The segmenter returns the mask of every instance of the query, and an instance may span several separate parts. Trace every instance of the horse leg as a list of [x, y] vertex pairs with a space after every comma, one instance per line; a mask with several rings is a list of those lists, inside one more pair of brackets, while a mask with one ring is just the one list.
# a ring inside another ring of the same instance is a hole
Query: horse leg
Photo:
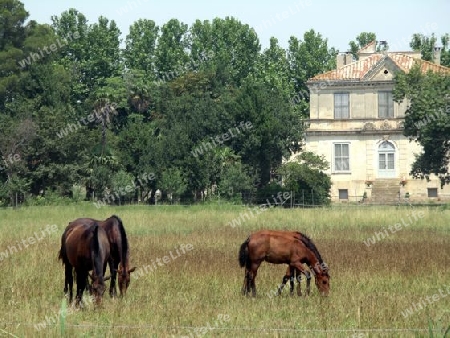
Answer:
[[311, 274], [305, 270], [304, 275], [305, 273], [306, 279], [306, 295], [309, 295], [310, 293], [310, 288], [311, 278]]
[[281, 295], [281, 293], [285, 285], [290, 278], [290, 276], [286, 274], [287, 275], [283, 276], [282, 282], [279, 287], [278, 290], [278, 295]]
[[68, 296], [69, 300], [69, 304], [71, 304], [73, 299], [73, 274], [72, 270], [73, 270], [72, 266], [70, 264], [66, 263], [65, 266], [65, 283], [64, 292], [67, 297], [67, 293], [69, 292]]
[[260, 263], [253, 263], [251, 266], [250, 277], [251, 275], [251, 281], [250, 283], [252, 291], [252, 296], [255, 297], [256, 297], [256, 287], [255, 280], [257, 275], [257, 271], [259, 267]]
[[92, 295], [93, 294], [92, 285], [89, 281], [89, 279], [90, 278], [86, 277], [86, 288], [90, 295]]
[[244, 280], [243, 285], [241, 291], [242, 295], [247, 295], [249, 290], [248, 291], [249, 286], [248, 283], [248, 271], [246, 267], [244, 274]]
[[108, 264], [110, 268], [110, 273], [111, 277], [110, 288], [109, 293], [111, 298], [115, 298], [117, 296], [116, 285], [116, 280], [118, 268], [118, 262], [116, 262], [110, 257], [108, 260]]
[[[305, 276], [306, 276], [310, 275], [308, 273], [300, 262], [292, 262], [291, 261], [290, 266], [295, 269], [297, 274], [297, 278], [300, 278], [298, 288], [298, 295], [301, 295], [300, 284], [301, 277], [301, 273], [305, 274]], [[309, 285], [307, 281], [307, 292], [309, 292]]]
[[298, 296], [302, 296], [301, 287], [301, 272], [297, 270], [296, 273], [296, 278], [298, 283], [297, 290], [297, 294]]
[[82, 295], [86, 287], [87, 277], [88, 277], [86, 273], [83, 273], [83, 271], [77, 271], [76, 275], [77, 279], [77, 286], [76, 303], [76, 307], [80, 306], [82, 298]]
[[294, 283], [296, 274], [296, 270], [294, 268], [290, 267], [290, 279], [289, 277], [290, 283], [290, 295], [293, 296], [294, 292], [294, 287], [295, 287]]

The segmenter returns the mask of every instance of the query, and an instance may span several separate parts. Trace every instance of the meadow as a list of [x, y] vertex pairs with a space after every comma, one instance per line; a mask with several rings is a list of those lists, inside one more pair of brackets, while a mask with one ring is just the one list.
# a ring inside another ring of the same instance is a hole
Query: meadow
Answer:
[[[242, 337], [268, 336], [273, 337], [443, 337], [450, 323], [450, 209], [443, 207], [400, 208], [396, 207], [336, 207], [324, 209], [289, 209], [273, 208], [242, 220], [240, 225], [232, 227], [228, 223], [248, 212], [248, 208], [227, 205], [181, 206], [133, 206], [96, 208], [91, 204], [54, 207], [29, 207], [0, 210], [0, 263], [1, 279], [0, 336], [17, 337]], [[64, 270], [57, 258], [61, 235], [70, 220], [80, 217], [106, 218], [113, 214], [120, 216], [126, 228], [131, 249], [131, 266], [136, 266], [126, 298], [112, 300], [106, 291], [101, 308], [94, 308], [88, 301], [82, 310], [69, 307], [63, 318], [59, 312], [64, 308]], [[331, 289], [329, 297], [321, 297], [312, 281], [310, 297], [290, 297], [287, 287], [281, 296], [273, 295], [286, 270], [286, 265], [261, 264], [256, 281], [257, 298], [245, 297], [240, 294], [245, 271], [239, 267], [237, 259], [239, 246], [251, 232], [262, 228], [299, 230], [312, 238], [330, 269]]]

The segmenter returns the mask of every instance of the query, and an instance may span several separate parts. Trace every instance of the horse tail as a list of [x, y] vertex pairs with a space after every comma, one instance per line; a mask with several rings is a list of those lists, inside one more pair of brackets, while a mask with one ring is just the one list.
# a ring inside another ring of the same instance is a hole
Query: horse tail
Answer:
[[93, 233], [91, 244], [91, 248], [90, 246], [91, 251], [92, 269], [97, 278], [103, 275], [103, 268], [101, 264], [100, 247], [99, 241], [100, 241], [98, 232], [100, 227], [97, 222], [95, 222], [92, 229]]
[[93, 234], [92, 247], [92, 251], [94, 255], [94, 257], [97, 257], [99, 253], [99, 243], [98, 232], [99, 226], [97, 222], [95, 222], [93, 228]]
[[126, 233], [122, 220], [116, 215], [114, 215], [110, 216], [114, 218], [117, 220], [118, 224], [119, 231], [121, 236], [120, 251], [120, 262], [122, 265], [122, 267], [125, 267], [126, 262], [127, 262], [129, 251], [128, 241]]
[[67, 258], [65, 244], [66, 231], [65, 230], [63, 234], [61, 237], [61, 247], [58, 253], [58, 260], [61, 260], [63, 265], [68, 261]]
[[240, 267], [244, 267], [244, 266], [248, 267], [249, 263], [250, 263], [248, 251], [248, 244], [250, 240], [250, 237], [248, 237], [246, 241], [243, 243], [241, 245], [239, 252], [239, 256], [238, 256]]

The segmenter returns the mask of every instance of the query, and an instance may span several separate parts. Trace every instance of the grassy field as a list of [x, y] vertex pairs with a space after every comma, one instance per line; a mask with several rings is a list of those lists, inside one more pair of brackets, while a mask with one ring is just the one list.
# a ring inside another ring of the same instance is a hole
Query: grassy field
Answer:
[[[0, 316], [0, 336], [16, 337], [136, 337], [253, 337], [257, 336], [280, 337], [420, 337], [429, 335], [428, 328], [432, 327], [436, 336], [443, 337], [437, 330], [450, 326], [450, 210], [439, 208], [398, 209], [394, 207], [315, 209], [271, 209], [244, 221], [234, 228], [227, 224], [249, 210], [242, 207], [219, 206], [168, 207], [131, 206], [95, 208], [91, 205], [61, 207], [31, 207], [14, 210], [0, 210], [1, 299]], [[68, 309], [65, 319], [61, 321], [58, 314], [63, 304], [64, 270], [57, 258], [61, 235], [68, 222], [78, 217], [106, 218], [113, 214], [120, 215], [127, 231], [131, 248], [131, 266], [138, 266], [125, 299], [112, 300], [106, 292], [101, 309], [94, 309], [88, 302], [83, 310]], [[285, 265], [261, 264], [256, 282], [258, 296], [254, 299], [240, 295], [244, 272], [238, 265], [237, 254], [240, 245], [252, 231], [263, 228], [299, 230], [313, 239], [325, 261], [330, 266], [331, 288], [330, 297], [320, 297], [313, 282], [310, 297], [290, 297], [287, 288], [280, 297], [271, 297], [286, 269]], [[368, 246], [364, 243], [369, 237], [375, 241]], [[390, 229], [398, 222], [396, 233]], [[156, 264], [158, 258], [163, 264]]]

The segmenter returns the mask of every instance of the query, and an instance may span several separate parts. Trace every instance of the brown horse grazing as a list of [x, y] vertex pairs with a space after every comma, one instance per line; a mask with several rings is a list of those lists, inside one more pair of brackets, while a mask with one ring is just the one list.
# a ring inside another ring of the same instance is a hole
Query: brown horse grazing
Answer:
[[115, 215], [112, 216], [103, 221], [97, 220], [90, 218], [78, 218], [69, 224], [74, 224], [83, 223], [92, 225], [98, 223], [106, 232], [110, 245], [111, 258], [109, 263], [111, 278], [110, 288], [109, 292], [111, 297], [115, 297], [117, 293], [115, 285], [117, 272], [118, 274], [118, 281], [120, 296], [124, 296], [130, 283], [130, 273], [135, 271], [136, 267], [129, 269], [129, 256], [130, 258], [129, 246], [126, 233], [121, 219]]
[[[104, 292], [106, 288], [104, 282], [111, 277], [104, 278], [107, 263], [110, 253], [110, 247], [108, 239], [104, 230], [96, 224], [92, 226], [88, 224], [69, 224], [66, 228], [61, 238], [61, 248], [59, 252], [59, 258], [65, 266], [65, 282], [64, 293], [69, 292], [69, 303], [71, 303], [73, 298], [73, 276], [72, 272], [75, 268], [77, 282], [76, 306], [80, 305], [83, 292], [87, 286], [88, 275], [92, 280], [92, 285], [90, 289], [95, 299], [96, 304], [100, 304]], [[92, 270], [93, 274], [88, 273]]]
[[323, 295], [328, 295], [330, 286], [329, 282], [330, 278], [328, 272], [328, 268], [322, 259], [314, 243], [306, 236], [300, 233], [297, 235], [284, 231], [264, 230], [251, 234], [241, 246], [239, 252], [239, 263], [241, 267], [245, 267], [246, 271], [244, 281], [243, 293], [248, 294], [252, 289], [252, 295], [256, 297], [256, 290], [255, 281], [258, 269], [263, 260], [275, 264], [286, 264], [306, 275], [306, 271], [301, 263], [306, 263], [315, 275], [315, 282], [319, 292]]

